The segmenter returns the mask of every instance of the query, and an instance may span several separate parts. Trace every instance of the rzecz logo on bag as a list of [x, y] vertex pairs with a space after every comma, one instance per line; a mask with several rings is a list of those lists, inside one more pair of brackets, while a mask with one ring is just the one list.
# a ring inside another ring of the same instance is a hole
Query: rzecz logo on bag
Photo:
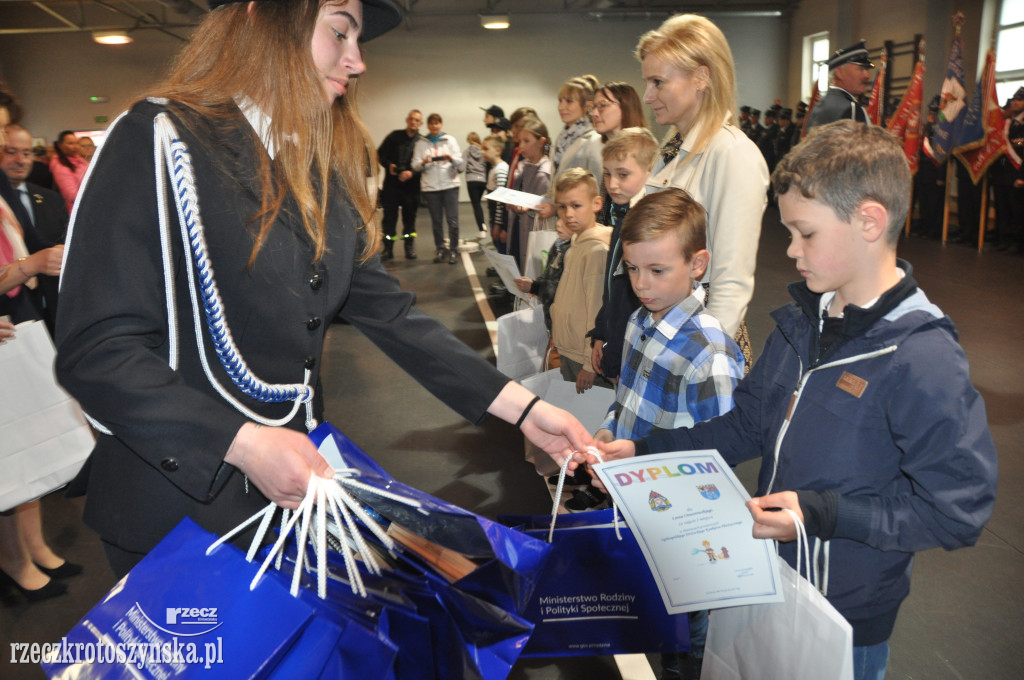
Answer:
[[142, 609], [138, 602], [134, 609], [152, 625], [162, 631], [169, 634], [189, 637], [202, 635], [211, 632], [220, 626], [217, 607], [167, 607], [162, 625]]

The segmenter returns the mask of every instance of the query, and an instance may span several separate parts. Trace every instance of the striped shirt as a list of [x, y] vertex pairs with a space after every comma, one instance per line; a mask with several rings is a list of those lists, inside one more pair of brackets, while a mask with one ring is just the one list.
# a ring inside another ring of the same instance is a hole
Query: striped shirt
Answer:
[[688, 427], [732, 409], [734, 388], [744, 374], [744, 359], [739, 346], [726, 333], [716, 318], [704, 310], [704, 288], [698, 283], [689, 297], [667, 312], [659, 322], [654, 322], [650, 312], [642, 307], [631, 315], [625, 338], [626, 349], [615, 400], [600, 428], [611, 430], [616, 439], [641, 437], [655, 431]]

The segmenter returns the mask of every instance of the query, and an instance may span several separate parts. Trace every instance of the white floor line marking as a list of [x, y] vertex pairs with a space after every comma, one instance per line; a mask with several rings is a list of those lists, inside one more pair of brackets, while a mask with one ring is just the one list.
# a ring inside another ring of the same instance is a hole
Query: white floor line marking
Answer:
[[460, 253], [477, 305], [483, 318], [488, 332], [495, 358], [498, 354], [497, 337], [497, 322], [472, 260], [471, 253], [467, 252]]

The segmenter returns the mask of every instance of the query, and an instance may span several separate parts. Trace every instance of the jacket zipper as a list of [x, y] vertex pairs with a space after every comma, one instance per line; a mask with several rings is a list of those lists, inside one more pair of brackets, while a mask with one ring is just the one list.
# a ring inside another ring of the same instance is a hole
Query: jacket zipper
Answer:
[[806, 384], [811, 374], [819, 370], [852, 363], [893, 353], [898, 349], [898, 345], [892, 345], [878, 350], [838, 360], [817, 366], [804, 372], [802, 357], [799, 357], [801, 376], [791, 396], [784, 421], [776, 438], [773, 455], [773, 469], [771, 478], [764, 495], [770, 494], [776, 478], [777, 470], [782, 443]]

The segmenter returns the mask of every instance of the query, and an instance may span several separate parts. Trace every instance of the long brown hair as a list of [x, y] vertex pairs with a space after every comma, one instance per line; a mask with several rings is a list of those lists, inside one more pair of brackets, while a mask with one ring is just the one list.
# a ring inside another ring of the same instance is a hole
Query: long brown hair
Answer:
[[[379, 235], [366, 181], [376, 163], [375, 149], [355, 107], [356, 78], [351, 79], [346, 96], [336, 98], [331, 108], [324, 107], [324, 89], [311, 53], [312, 34], [320, 8], [331, 0], [294, 0], [287, 2], [234, 3], [210, 12], [196, 29], [188, 46], [178, 55], [166, 80], [157, 87], [156, 95], [178, 102], [204, 116], [224, 121], [239, 115], [232, 103], [237, 96], [246, 96], [271, 117], [268, 140], [276, 150], [274, 159], [258, 152], [261, 207], [250, 223], [260, 223], [248, 264], [252, 265], [287, 197], [295, 200], [305, 231], [315, 247], [315, 261], [321, 260], [326, 249], [326, 218], [331, 190], [345, 192], [361, 218], [357, 229], [365, 230], [365, 245], [360, 259], [368, 259], [378, 248]], [[262, 145], [254, 134], [253, 144]]]
[[[621, 113], [621, 129], [640, 127], [644, 128], [648, 127], [640, 97], [634, 88], [627, 83], [619, 81], [611, 81], [602, 85], [595, 94], [601, 94], [613, 102], [618, 103]], [[602, 133], [602, 141], [607, 142], [609, 137]]]

